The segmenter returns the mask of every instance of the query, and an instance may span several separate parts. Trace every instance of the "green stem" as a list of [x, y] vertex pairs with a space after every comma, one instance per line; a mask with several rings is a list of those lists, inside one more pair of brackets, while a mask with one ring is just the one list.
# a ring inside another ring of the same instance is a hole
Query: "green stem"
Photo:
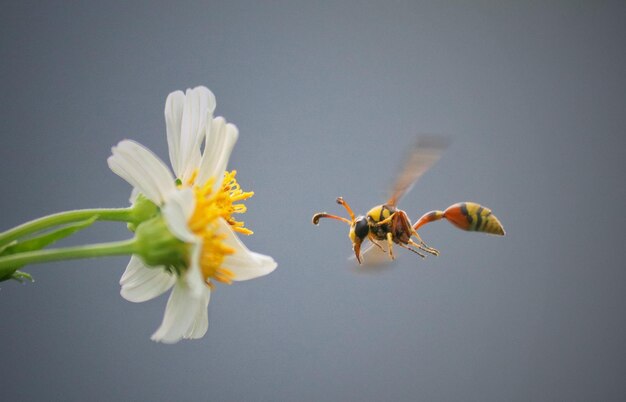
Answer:
[[113, 221], [122, 221], [127, 222], [132, 220], [133, 207], [129, 208], [105, 209], [92, 209], [76, 210], [58, 213], [39, 218], [25, 223], [8, 230], [4, 232], [0, 233], [0, 245], [7, 244], [14, 240], [29, 234], [54, 226], [88, 219], [96, 215], [98, 216], [98, 220]]
[[123, 241], [80, 246], [46, 250], [41, 250], [26, 252], [0, 257], [0, 278], [13, 273], [16, 269], [28, 264], [49, 262], [63, 260], [88, 258], [121, 255], [129, 255], [135, 253], [137, 246], [137, 242], [134, 237], [133, 239]]

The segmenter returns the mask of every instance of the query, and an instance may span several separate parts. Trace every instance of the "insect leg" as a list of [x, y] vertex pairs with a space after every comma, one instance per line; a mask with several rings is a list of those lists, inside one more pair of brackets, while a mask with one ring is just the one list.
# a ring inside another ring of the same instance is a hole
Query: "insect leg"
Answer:
[[427, 246], [423, 244], [419, 244], [415, 242], [411, 239], [409, 239], [407, 244], [411, 244], [419, 249], [424, 251], [435, 256], [439, 256], [439, 251], [433, 248]]
[[[419, 249], [434, 255], [438, 255], [439, 253], [437, 250], [425, 244], [417, 232], [411, 224], [407, 214], [403, 211], [397, 211], [398, 215], [398, 223], [402, 228], [402, 233], [405, 233], [409, 239], [402, 241], [406, 244], [411, 244], [419, 248]], [[411, 240], [410, 236], [415, 236], [419, 241], [419, 245]]]
[[388, 250], [391, 260], [394, 260], [395, 258], [393, 252], [393, 234], [390, 232], [387, 233]]
[[386, 253], [387, 251], [378, 243], [374, 237], [370, 234], [368, 237], [371, 242], [372, 243], [379, 248], [382, 252]]
[[372, 223], [372, 225], [377, 226], [379, 226], [390, 223], [394, 216], [395, 216], [396, 212], [394, 212], [388, 217], [378, 222]]
[[430, 253], [434, 255], [439, 255], [439, 251], [438, 250], [427, 245], [421, 238], [415, 229], [412, 229], [412, 235], [414, 236], [419, 240], [420, 244], [419, 248]]
[[402, 243], [396, 243], [399, 245], [404, 248], [417, 254], [421, 257], [423, 258], [427, 257], [425, 255], [410, 247]]

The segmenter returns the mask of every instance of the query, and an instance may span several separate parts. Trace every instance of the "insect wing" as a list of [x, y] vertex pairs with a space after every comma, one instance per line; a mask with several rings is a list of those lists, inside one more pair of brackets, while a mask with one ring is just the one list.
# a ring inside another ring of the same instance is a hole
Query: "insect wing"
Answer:
[[[380, 267], [389, 263], [390, 261], [389, 254], [381, 249], [371, 242], [361, 253], [362, 264], [360, 268], [364, 267], [373, 268]], [[348, 258], [356, 263], [356, 257], [353, 255]]]
[[395, 206], [404, 195], [409, 192], [416, 181], [431, 167], [438, 161], [449, 142], [444, 137], [438, 136], [422, 136], [417, 139], [416, 144], [406, 160], [404, 167], [397, 179], [392, 189], [391, 196], [387, 202], [388, 205]]

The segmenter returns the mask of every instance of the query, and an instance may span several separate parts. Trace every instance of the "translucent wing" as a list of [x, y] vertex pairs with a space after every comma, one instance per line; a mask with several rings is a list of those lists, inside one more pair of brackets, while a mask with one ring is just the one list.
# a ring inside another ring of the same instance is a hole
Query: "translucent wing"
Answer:
[[441, 156], [442, 152], [446, 149], [449, 143], [444, 137], [438, 136], [419, 136], [415, 145], [409, 154], [404, 165], [403, 169], [399, 175], [392, 190], [391, 195], [386, 204], [395, 206], [404, 195], [409, 192], [416, 181], [432, 166], [436, 163]]
[[[391, 260], [388, 253], [384, 251], [380, 248], [374, 244], [370, 242], [366, 248], [361, 252], [362, 265], [358, 267], [362, 270], [362, 267], [368, 267], [373, 268], [388, 264]], [[349, 258], [350, 261], [354, 261], [356, 264], [356, 258], [353, 253]]]

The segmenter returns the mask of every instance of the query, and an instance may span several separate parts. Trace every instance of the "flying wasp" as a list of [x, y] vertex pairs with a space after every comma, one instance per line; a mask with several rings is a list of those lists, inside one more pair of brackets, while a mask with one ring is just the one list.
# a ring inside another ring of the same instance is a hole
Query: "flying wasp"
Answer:
[[[459, 229], [501, 235], [505, 234], [504, 228], [490, 209], [473, 202], [462, 202], [452, 205], [443, 211], [437, 210], [427, 212], [418, 219], [416, 223], [412, 224], [406, 212], [396, 207], [401, 198], [409, 192], [414, 184], [439, 158], [447, 146], [447, 142], [440, 137], [420, 137], [409, 156], [401, 173], [396, 180], [388, 200], [384, 204], [378, 205], [369, 210], [365, 216], [356, 216], [347, 202], [340, 196], [335, 201], [345, 208], [350, 219], [326, 213], [316, 213], [312, 219], [313, 225], [318, 225], [321, 218], [335, 219], [350, 225], [349, 235], [357, 261], [360, 265], [366, 255], [371, 254], [374, 260], [375, 255], [388, 255], [391, 260], [395, 259], [393, 248], [394, 243], [424, 258], [427, 254], [438, 256], [440, 251], [425, 244], [417, 232], [419, 228], [428, 223], [442, 219], [446, 219]], [[361, 245], [365, 239], [370, 240], [371, 245], [361, 253]]]

